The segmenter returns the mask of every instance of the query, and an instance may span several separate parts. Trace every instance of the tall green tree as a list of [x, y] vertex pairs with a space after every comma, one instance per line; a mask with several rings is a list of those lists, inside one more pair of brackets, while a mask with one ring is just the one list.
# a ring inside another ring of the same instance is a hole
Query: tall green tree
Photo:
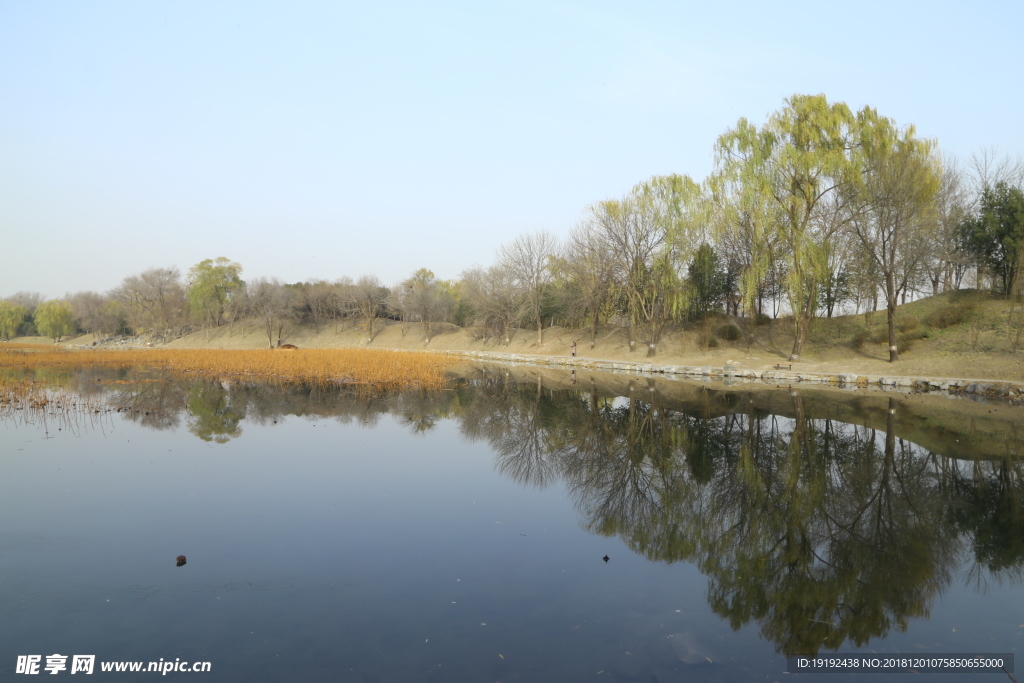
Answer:
[[962, 228], [969, 248], [981, 267], [987, 268], [992, 275], [996, 290], [1003, 294], [1017, 293], [1024, 252], [1024, 190], [1004, 181], [1000, 181], [982, 191], [978, 215], [964, 221]]
[[842, 212], [838, 210], [839, 189], [855, 169], [850, 159], [855, 118], [845, 103], [829, 103], [824, 95], [793, 95], [761, 128], [744, 119], [720, 137], [716, 146], [717, 169], [713, 183], [716, 196], [725, 206], [726, 225], [737, 226], [746, 223], [753, 239], [752, 248], [757, 255], [748, 269], [745, 289], [749, 298], [756, 289], [753, 283], [764, 279], [770, 267], [768, 245], [779, 242], [787, 276], [786, 288], [794, 324], [794, 342], [790, 358], [799, 359], [817, 303], [817, 291], [827, 267], [827, 242], [842, 223]]
[[204, 323], [219, 326], [223, 322], [225, 310], [234, 295], [244, 287], [244, 283], [241, 279], [242, 266], [224, 257], [215, 259], [207, 259], [190, 268], [187, 296], [193, 315]]
[[689, 291], [689, 316], [691, 320], [700, 320], [720, 310], [726, 294], [726, 288], [725, 273], [720, 264], [717, 254], [712, 246], [703, 242], [695, 254], [688, 267], [687, 280]]
[[42, 303], [37, 307], [34, 317], [36, 327], [40, 334], [52, 337], [55, 343], [59, 342], [61, 338], [75, 331], [73, 310], [68, 302], [61, 300], [51, 300]]
[[18, 329], [28, 314], [28, 309], [16, 303], [9, 301], [0, 301], [0, 335], [4, 339], [8, 340], [17, 334]]

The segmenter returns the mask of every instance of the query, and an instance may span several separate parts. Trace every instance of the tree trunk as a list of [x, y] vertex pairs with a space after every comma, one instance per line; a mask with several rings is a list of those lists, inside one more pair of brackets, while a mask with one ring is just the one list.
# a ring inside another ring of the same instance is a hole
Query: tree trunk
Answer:
[[806, 310], [798, 313], [794, 313], [795, 333], [794, 342], [789, 361], [798, 361], [805, 344], [809, 328], [810, 312]]
[[887, 296], [887, 320], [890, 362], [895, 362], [899, 360], [896, 324], [896, 304], [897, 298], [894, 294], [893, 296]]

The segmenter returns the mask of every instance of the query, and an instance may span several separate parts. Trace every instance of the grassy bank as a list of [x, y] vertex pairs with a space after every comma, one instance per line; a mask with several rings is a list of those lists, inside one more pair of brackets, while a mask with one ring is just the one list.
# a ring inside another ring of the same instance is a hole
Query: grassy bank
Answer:
[[[901, 361], [889, 364], [885, 311], [813, 320], [805, 352], [794, 371], [1024, 381], [1024, 335], [1020, 304], [963, 289], [899, 306]], [[544, 329], [543, 342], [538, 342], [536, 330], [517, 329], [508, 345], [479, 328], [463, 328], [447, 323], [431, 323], [429, 335], [421, 324], [378, 320], [372, 340], [358, 324], [294, 325], [286, 328], [284, 341], [305, 349], [348, 348], [483, 351], [568, 356], [572, 341], [578, 341], [578, 355], [592, 359], [720, 367], [731, 360], [742, 368], [762, 371], [787, 361], [793, 339], [788, 319], [762, 319], [760, 324], [721, 317], [700, 325], [668, 326], [653, 358], [647, 358], [646, 345], [638, 343], [631, 349], [624, 328], [603, 324], [592, 343], [589, 331], [555, 326]], [[262, 325], [256, 321], [241, 321], [185, 336], [157, 348], [180, 349], [265, 349], [268, 340]], [[66, 346], [91, 344], [96, 338], [89, 336], [67, 341]], [[36, 344], [53, 346], [47, 339], [31, 338]]]

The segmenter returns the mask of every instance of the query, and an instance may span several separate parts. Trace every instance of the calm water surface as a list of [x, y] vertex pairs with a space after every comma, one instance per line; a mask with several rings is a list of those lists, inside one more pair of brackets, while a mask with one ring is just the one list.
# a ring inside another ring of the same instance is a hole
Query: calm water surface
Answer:
[[[623, 394], [583, 382], [560, 390], [544, 380], [522, 384], [485, 371], [440, 394], [405, 393], [363, 400], [346, 389], [195, 380], [171, 382], [151, 375], [92, 373], [62, 378], [64, 400], [76, 395], [76, 408], [5, 407], [0, 417], [0, 680], [14, 680], [17, 655], [94, 654], [99, 661], [210, 661], [212, 673], [169, 673], [168, 677], [226, 681], [778, 681], [787, 676], [785, 654], [842, 652], [1015, 653], [1024, 645], [1024, 478], [1012, 419], [962, 439], [962, 425], [942, 425], [901, 398], [884, 404], [824, 403], [812, 394], [698, 388], [674, 393], [640, 383]], [[94, 680], [152, 680], [160, 674], [100, 673]], [[973, 680], [979, 676], [928, 674], [929, 681]], [[799, 680], [836, 680], [803, 673]]]

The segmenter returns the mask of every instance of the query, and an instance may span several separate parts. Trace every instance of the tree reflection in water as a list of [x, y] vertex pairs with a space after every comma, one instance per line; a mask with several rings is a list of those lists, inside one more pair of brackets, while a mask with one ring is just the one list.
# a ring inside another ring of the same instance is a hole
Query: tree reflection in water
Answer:
[[[389, 414], [417, 434], [431, 430], [439, 419], [457, 419], [463, 437], [486, 441], [494, 451], [497, 471], [525, 485], [543, 487], [562, 481], [589, 531], [622, 538], [634, 551], [655, 562], [693, 562], [708, 579], [708, 601], [735, 629], [754, 621], [783, 654], [812, 653], [850, 643], [861, 646], [928, 614], [934, 600], [967, 562], [969, 579], [1018, 580], [1024, 560], [1024, 469], [1020, 460], [1003, 457], [965, 461], [944, 456], [897, 437], [897, 421], [905, 406], [890, 397], [881, 429], [814, 416], [815, 400], [795, 390], [780, 404], [777, 394], [702, 389], [686, 400], [664, 398], [652, 382], [634, 381], [624, 396], [616, 397], [582, 381], [567, 389], [545, 388], [542, 379], [520, 385], [499, 374], [463, 382], [450, 391], [362, 395], [346, 387], [231, 383], [197, 380], [184, 387], [171, 383], [120, 391], [114, 400], [132, 409], [131, 417], [154, 429], [174, 427], [179, 413], [187, 409], [189, 429], [201, 438], [222, 443], [241, 434], [241, 420], [267, 423], [287, 415], [370, 424]], [[164, 416], [143, 420], [135, 410]]]

